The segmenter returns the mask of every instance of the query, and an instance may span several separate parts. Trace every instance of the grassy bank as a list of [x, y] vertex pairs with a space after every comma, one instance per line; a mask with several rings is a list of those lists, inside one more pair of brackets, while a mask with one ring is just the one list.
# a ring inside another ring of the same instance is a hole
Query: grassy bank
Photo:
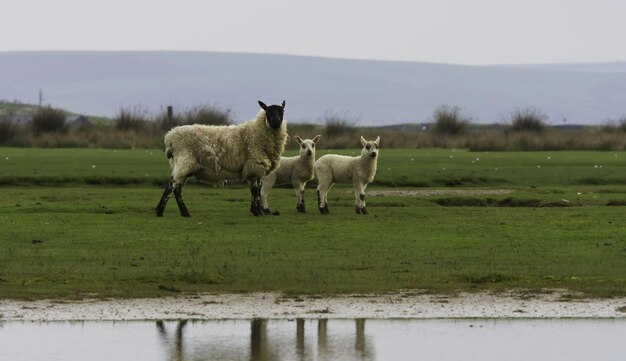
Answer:
[[[248, 197], [246, 189], [214, 189], [192, 186], [186, 190], [186, 199], [193, 216], [188, 220], [179, 216], [175, 204], [170, 204], [163, 219], [154, 217], [153, 208], [161, 192], [157, 187], [126, 187], [4, 188], [0, 209], [0, 296], [10, 298], [73, 297], [138, 297], [171, 294], [171, 289], [186, 292], [223, 292], [284, 291], [292, 293], [382, 292], [406, 288], [428, 289], [434, 292], [453, 292], [459, 290], [502, 290], [512, 288], [565, 288], [598, 296], [626, 295], [626, 229], [622, 208], [603, 205], [607, 199], [625, 198], [626, 187], [612, 188], [612, 193], [594, 193], [595, 187], [584, 189], [584, 195], [570, 194], [567, 188], [548, 194], [524, 190], [494, 198], [558, 200], [578, 196], [577, 207], [549, 208], [529, 206], [440, 206], [437, 202], [447, 196], [425, 197], [378, 196], [369, 198], [370, 216], [354, 215], [350, 188], [337, 188], [330, 196], [330, 216], [321, 216], [312, 208], [305, 214], [295, 213], [291, 189], [278, 189], [273, 192], [272, 207], [282, 210], [282, 215], [255, 218], [248, 214]], [[310, 191], [307, 198], [310, 208], [313, 199]], [[482, 199], [478, 195], [462, 199]]]

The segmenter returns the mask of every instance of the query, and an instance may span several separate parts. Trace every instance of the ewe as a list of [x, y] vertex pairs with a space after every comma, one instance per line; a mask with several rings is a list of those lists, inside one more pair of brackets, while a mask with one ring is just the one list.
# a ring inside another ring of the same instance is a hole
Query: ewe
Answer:
[[311, 139], [302, 140], [299, 136], [294, 137], [300, 146], [300, 152], [298, 156], [290, 157], [281, 157], [279, 166], [275, 171], [262, 178], [261, 198], [262, 200], [263, 212], [267, 214], [271, 214], [267, 200], [268, 195], [274, 184], [282, 184], [289, 183], [293, 185], [296, 193], [296, 209], [300, 212], [305, 212], [305, 208], [304, 191], [306, 183], [312, 180], [314, 176], [315, 152], [315, 146], [322, 136], [318, 135]]
[[365, 202], [365, 190], [368, 184], [373, 181], [376, 171], [380, 137], [373, 141], [367, 141], [361, 136], [361, 143], [363, 146], [360, 156], [356, 157], [343, 156], [334, 154], [328, 154], [321, 157], [315, 162], [315, 173], [318, 180], [317, 194], [319, 211], [323, 214], [329, 213], [327, 201], [327, 196], [329, 191], [336, 182], [341, 183], [353, 183], [356, 201], [356, 205], [355, 209], [357, 214], [368, 214]]
[[283, 120], [285, 101], [280, 105], [267, 106], [259, 100], [261, 109], [255, 119], [239, 125], [223, 126], [187, 125], [174, 128], [165, 135], [165, 151], [172, 169], [171, 179], [166, 186], [160, 201], [156, 208], [156, 216], [162, 216], [169, 197], [173, 191], [182, 217], [190, 216], [182, 197], [182, 189], [188, 177], [193, 176], [199, 179], [214, 182], [243, 179], [249, 182], [252, 197], [250, 211], [256, 216], [262, 215], [261, 192], [261, 178], [277, 168], [287, 139], [286, 124]]

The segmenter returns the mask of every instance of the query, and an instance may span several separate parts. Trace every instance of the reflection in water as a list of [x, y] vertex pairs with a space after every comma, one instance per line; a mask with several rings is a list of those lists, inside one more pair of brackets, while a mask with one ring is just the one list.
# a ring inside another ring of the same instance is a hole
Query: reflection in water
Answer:
[[[353, 335], [346, 334], [345, 324], [338, 328], [338, 332], [332, 335], [332, 340], [328, 341], [328, 319], [308, 320], [308, 329], [317, 326], [317, 340], [306, 334], [307, 322], [303, 319], [295, 319], [295, 331], [293, 327], [293, 322], [277, 321], [270, 321], [263, 319], [254, 319], [250, 321], [249, 346], [249, 357], [250, 361], [289, 360], [333, 360], [340, 359], [373, 360], [374, 353], [368, 346], [368, 339], [365, 332], [365, 319], [354, 320], [355, 330]], [[175, 331], [169, 332], [164, 321], [156, 321], [156, 328], [166, 356], [167, 361], [182, 361], [212, 359], [218, 357], [229, 359], [245, 359], [245, 351], [242, 344], [233, 339], [237, 335], [232, 335], [229, 343], [225, 343], [223, 338], [209, 337], [196, 337], [192, 335], [184, 338], [184, 332], [187, 320], [177, 322]], [[268, 322], [275, 327], [268, 333]], [[193, 347], [185, 347], [187, 342], [191, 343]]]
[[183, 352], [183, 330], [186, 324], [187, 324], [187, 320], [183, 320], [179, 321], [175, 332], [173, 336], [173, 341], [169, 338], [163, 322], [160, 320], [156, 322], [157, 329], [161, 338], [161, 341], [165, 348], [170, 349], [169, 356], [170, 354], [169, 360], [176, 361], [184, 361]]
[[398, 360], [402, 359], [447, 360], [558, 360], [578, 361], [589, 360], [623, 361], [626, 349], [623, 337], [626, 332], [626, 318], [613, 320], [365, 320], [262, 320], [124, 322], [0, 322], [0, 360], [47, 360], [134, 361], [139, 360], [172, 361], [240, 360]]

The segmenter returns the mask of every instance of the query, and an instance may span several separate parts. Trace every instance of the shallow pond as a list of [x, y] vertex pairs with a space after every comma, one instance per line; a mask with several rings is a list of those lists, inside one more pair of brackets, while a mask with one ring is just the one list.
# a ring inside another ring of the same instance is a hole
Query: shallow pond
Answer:
[[431, 360], [626, 360], [626, 319], [609, 320], [400, 320], [298, 320], [171, 321], [89, 322], [0, 322], [0, 360], [118, 360], [177, 360]]

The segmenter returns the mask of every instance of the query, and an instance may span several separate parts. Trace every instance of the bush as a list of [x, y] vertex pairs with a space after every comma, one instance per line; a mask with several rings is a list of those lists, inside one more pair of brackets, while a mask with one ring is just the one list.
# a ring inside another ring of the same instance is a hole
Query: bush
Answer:
[[9, 140], [15, 135], [17, 126], [11, 122], [9, 118], [4, 116], [0, 116], [0, 144], [1, 144]]
[[531, 132], [535, 132], [539, 133], [544, 131], [547, 127], [548, 116], [540, 110], [534, 107], [527, 107], [525, 108], [519, 108], [512, 112], [511, 117], [511, 122], [508, 128], [513, 131], [520, 132], [524, 131]]
[[443, 105], [434, 110], [433, 116], [433, 125], [431, 129], [434, 133], [452, 135], [458, 135], [466, 133], [469, 127], [471, 118], [462, 112], [461, 108], [454, 106], [454, 107]]
[[215, 106], [207, 105], [200, 105], [184, 112], [183, 118], [184, 124], [193, 124], [216, 125], [229, 125], [232, 123], [230, 117], [230, 109], [224, 110], [226, 111], [220, 109]]
[[356, 127], [355, 126], [356, 121], [350, 121], [346, 114], [341, 115], [336, 113], [332, 111], [327, 111], [324, 117], [324, 135], [329, 138], [334, 137], [340, 136], [347, 133], [353, 133]]
[[66, 113], [62, 110], [53, 108], [49, 106], [38, 108], [33, 115], [32, 124], [33, 129], [35, 133], [39, 133], [58, 132], [64, 130], [66, 119]]
[[122, 130], [128, 130], [141, 131], [145, 130], [147, 124], [147, 120], [142, 114], [140, 108], [126, 108], [122, 107], [114, 119], [115, 125], [117, 129]]
[[611, 133], [621, 132], [622, 133], [626, 133], [626, 114], [616, 121], [614, 121], [609, 119], [607, 122], [602, 128], [603, 131]]

